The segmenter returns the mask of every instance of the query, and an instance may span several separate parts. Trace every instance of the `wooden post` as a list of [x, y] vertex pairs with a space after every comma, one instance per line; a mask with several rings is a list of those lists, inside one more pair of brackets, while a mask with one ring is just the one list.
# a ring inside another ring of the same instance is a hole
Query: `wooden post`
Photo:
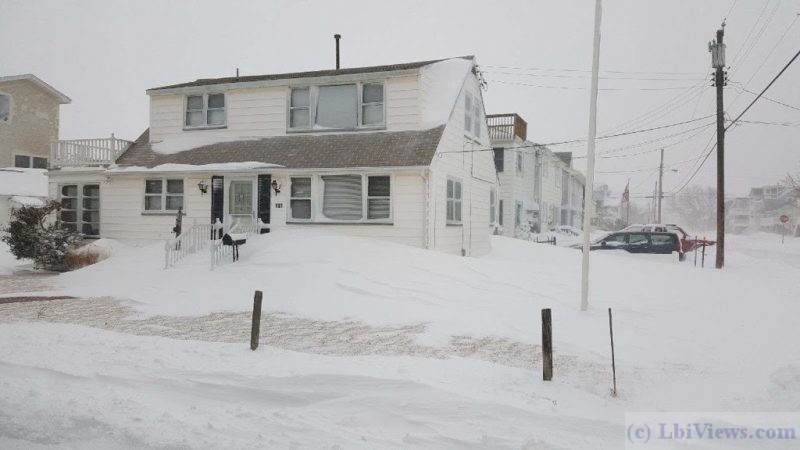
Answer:
[[543, 373], [543, 380], [548, 381], [552, 380], [553, 370], [552, 339], [551, 309], [547, 308], [541, 310], [542, 322], [542, 351]]
[[702, 268], [704, 268], [704, 264], [706, 249], [706, 239], [704, 236], [704, 242], [702, 248], [701, 267]]
[[610, 337], [611, 349], [612, 365], [612, 369], [613, 387], [612, 396], [616, 397], [617, 393], [616, 381], [615, 360], [614, 342], [613, 335], [612, 311], [609, 306], [608, 311], [609, 323]]
[[253, 307], [252, 323], [251, 336], [251, 342], [250, 346], [251, 350], [256, 350], [259, 344], [260, 326], [261, 313], [262, 301], [262, 291], [258, 290], [255, 293]]
[[697, 262], [697, 247], [698, 239], [696, 234], [695, 238], [694, 253], [694, 265], [696, 268]]

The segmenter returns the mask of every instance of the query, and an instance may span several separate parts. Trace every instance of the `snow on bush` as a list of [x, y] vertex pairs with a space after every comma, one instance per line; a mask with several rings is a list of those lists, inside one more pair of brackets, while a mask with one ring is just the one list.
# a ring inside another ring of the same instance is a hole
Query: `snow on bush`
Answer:
[[2, 240], [9, 245], [11, 253], [19, 259], [28, 258], [33, 260], [36, 266], [50, 270], [69, 270], [66, 264], [68, 254], [77, 246], [81, 239], [77, 233], [63, 228], [59, 224], [49, 220], [52, 215], [61, 209], [61, 203], [54, 201], [49, 201], [43, 206], [22, 206], [12, 210], [11, 219]]

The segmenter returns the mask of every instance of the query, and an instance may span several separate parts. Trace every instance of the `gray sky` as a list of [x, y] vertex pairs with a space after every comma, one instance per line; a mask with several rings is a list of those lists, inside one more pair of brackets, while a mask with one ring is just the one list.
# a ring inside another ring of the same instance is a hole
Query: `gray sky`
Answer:
[[[201, 78], [233, 75], [238, 66], [243, 75], [329, 68], [334, 65], [333, 33], [342, 33], [342, 62], [345, 67], [401, 62], [474, 54], [490, 82], [485, 96], [487, 113], [518, 112], [529, 122], [529, 140], [552, 142], [586, 137], [594, 3], [590, 0], [452, 1], [416, 0], [397, 2], [339, 0], [335, 1], [67, 1], [0, 0], [0, 42], [6, 43], [0, 55], [0, 76], [32, 72], [73, 98], [73, 103], [62, 107], [61, 138], [101, 137], [113, 133], [132, 140], [148, 126], [147, 88]], [[654, 127], [714, 114], [714, 94], [709, 82], [711, 71], [707, 44], [729, 10], [726, 33], [731, 84], [726, 89], [726, 111], [734, 118], [755, 96], [737, 91], [739, 85], [758, 93], [798, 49], [800, 38], [800, 0], [737, 0], [707, 0], [605, 0], [602, 30], [601, 76], [598, 118], [598, 134]], [[630, 176], [633, 194], [652, 192], [660, 146], [665, 146], [665, 165], [679, 172], [665, 175], [665, 192], [673, 191], [691, 172], [715, 128], [699, 128], [714, 121], [708, 118], [677, 127], [600, 141], [598, 151], [613, 155], [639, 155], [598, 159], [598, 173], [596, 181], [607, 182], [618, 195]], [[727, 135], [728, 194], [746, 194], [750, 186], [775, 182], [799, 162], [800, 126], [744, 124]], [[800, 111], [760, 100], [742, 120], [800, 123]], [[768, 97], [800, 108], [800, 61], [769, 90]], [[715, 156], [710, 157], [693, 183], [714, 184]], [[551, 148], [585, 155], [584, 144]]]

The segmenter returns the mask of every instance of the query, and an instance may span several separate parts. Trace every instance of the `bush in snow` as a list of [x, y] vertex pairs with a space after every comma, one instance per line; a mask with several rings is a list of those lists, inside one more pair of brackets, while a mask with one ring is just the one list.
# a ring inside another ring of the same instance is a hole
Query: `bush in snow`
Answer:
[[34, 260], [36, 266], [52, 270], [66, 270], [65, 261], [68, 255], [81, 241], [81, 236], [74, 232], [61, 227], [61, 225], [47, 219], [61, 208], [61, 203], [54, 201], [50, 201], [42, 206], [22, 206], [12, 210], [11, 219], [2, 240], [8, 244], [13, 255], [20, 259], [28, 258]]

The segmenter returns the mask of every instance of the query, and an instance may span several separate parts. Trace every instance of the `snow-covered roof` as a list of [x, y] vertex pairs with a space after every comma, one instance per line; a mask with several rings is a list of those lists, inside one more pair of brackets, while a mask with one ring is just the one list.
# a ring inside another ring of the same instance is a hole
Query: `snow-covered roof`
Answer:
[[17, 75], [0, 77], [0, 83], [13, 81], [26, 80], [33, 82], [35, 84], [58, 99], [60, 104], [67, 104], [71, 103], [71, 99], [67, 96], [39, 78], [32, 74], [21, 74]]
[[0, 171], [0, 195], [5, 196], [40, 197], [48, 197], [48, 183], [47, 170], [43, 169], [9, 168], [2, 168]]

